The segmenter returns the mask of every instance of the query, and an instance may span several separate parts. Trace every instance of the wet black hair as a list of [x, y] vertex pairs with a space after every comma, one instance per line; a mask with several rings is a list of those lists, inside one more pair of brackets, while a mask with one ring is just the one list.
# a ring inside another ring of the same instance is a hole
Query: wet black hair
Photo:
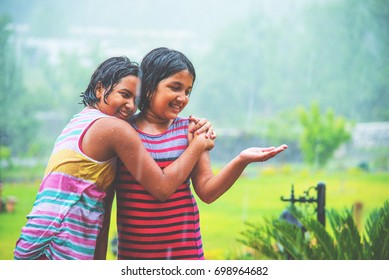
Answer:
[[188, 70], [192, 77], [194, 82], [196, 77], [195, 68], [187, 57], [183, 54], [181, 52], [163, 47], [157, 48], [151, 51], [143, 58], [140, 66], [142, 73], [141, 92], [138, 107], [141, 111], [149, 108], [151, 99], [160, 81], [161, 81], [183, 70]]
[[82, 103], [86, 106], [92, 106], [98, 103], [100, 99], [96, 97], [96, 89], [100, 81], [102, 87], [105, 89], [104, 96], [104, 102], [107, 103], [106, 100], [109, 95], [112, 91], [116, 84], [123, 78], [130, 75], [138, 77], [140, 76], [140, 69], [137, 63], [132, 61], [124, 55], [119, 57], [112, 57], [106, 60], [99, 65], [91, 77], [89, 84], [85, 92], [82, 92], [80, 96], [82, 99]]

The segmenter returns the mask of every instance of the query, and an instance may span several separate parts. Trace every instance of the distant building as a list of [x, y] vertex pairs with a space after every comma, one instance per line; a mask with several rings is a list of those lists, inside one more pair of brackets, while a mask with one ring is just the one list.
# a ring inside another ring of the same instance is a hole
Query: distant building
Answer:
[[11, 26], [14, 34], [17, 52], [19, 55], [24, 48], [29, 48], [41, 50], [48, 54], [48, 60], [52, 63], [57, 63], [60, 53], [77, 53], [81, 57], [85, 57], [95, 46], [99, 47], [105, 56], [110, 56], [125, 55], [135, 60], [139, 60], [149, 51], [157, 47], [164, 46], [182, 50], [190, 54], [191, 51], [201, 52], [207, 50], [209, 45], [205, 42], [200, 37], [196, 32], [182, 29], [171, 30], [167, 29], [130, 29], [126, 30], [107, 27], [95, 27], [69, 26], [67, 34], [61, 34], [57, 37], [37, 37], [30, 34], [30, 26], [26, 24], [15, 24]]
[[359, 148], [366, 149], [384, 147], [389, 147], [389, 122], [372, 122], [368, 123], [359, 123], [354, 127], [352, 135], [352, 141], [351, 143], [354, 148]]

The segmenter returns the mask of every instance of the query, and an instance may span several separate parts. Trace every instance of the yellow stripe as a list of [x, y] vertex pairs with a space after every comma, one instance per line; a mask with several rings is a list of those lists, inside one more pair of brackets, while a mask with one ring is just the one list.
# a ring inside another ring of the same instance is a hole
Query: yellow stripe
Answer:
[[107, 162], [101, 163], [94, 162], [72, 150], [61, 150], [50, 157], [48, 165], [46, 169], [45, 176], [51, 172], [58, 172], [67, 174], [71, 176], [96, 183], [100, 190], [105, 190], [113, 181], [116, 174], [116, 159]]

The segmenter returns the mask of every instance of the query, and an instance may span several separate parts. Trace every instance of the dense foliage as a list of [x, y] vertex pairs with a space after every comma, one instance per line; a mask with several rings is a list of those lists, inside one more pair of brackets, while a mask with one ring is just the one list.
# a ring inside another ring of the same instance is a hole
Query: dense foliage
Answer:
[[244, 238], [239, 241], [252, 248], [261, 255], [271, 259], [321, 260], [389, 260], [389, 201], [386, 201], [382, 207], [372, 212], [367, 220], [364, 232], [359, 231], [353, 216], [353, 211], [347, 209], [343, 211], [331, 210], [327, 213], [331, 228], [328, 230], [320, 223], [309, 215], [307, 215], [293, 207], [289, 209], [299, 223], [292, 223], [286, 220], [280, 219], [267, 220], [266, 224], [262, 225], [257, 225], [249, 224], [250, 228], [242, 233]]
[[320, 167], [324, 166], [332, 157], [335, 151], [339, 148], [341, 144], [350, 140], [351, 134], [347, 126], [346, 120], [344, 118], [335, 116], [333, 110], [328, 110], [323, 116], [318, 105], [314, 104], [309, 112], [308, 112], [301, 108], [300, 115], [300, 121], [303, 127], [303, 131], [301, 135], [300, 145], [305, 161], [312, 165]]

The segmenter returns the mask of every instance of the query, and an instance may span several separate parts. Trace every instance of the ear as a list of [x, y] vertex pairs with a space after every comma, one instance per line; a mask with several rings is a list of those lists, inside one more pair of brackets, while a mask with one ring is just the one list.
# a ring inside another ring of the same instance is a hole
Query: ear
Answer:
[[147, 92], [146, 96], [148, 101], [150, 102], [148, 103], [150, 103], [153, 96], [151, 92], [149, 92], [151, 91]]
[[95, 94], [98, 99], [101, 99], [102, 95], [103, 97], [104, 91], [105, 91], [103, 86], [101, 82], [99, 81], [96, 86], [95, 89]]

